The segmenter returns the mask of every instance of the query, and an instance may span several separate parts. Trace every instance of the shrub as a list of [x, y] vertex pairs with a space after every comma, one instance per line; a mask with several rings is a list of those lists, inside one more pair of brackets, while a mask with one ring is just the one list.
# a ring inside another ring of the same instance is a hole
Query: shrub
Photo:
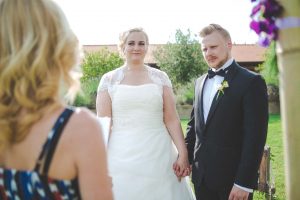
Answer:
[[74, 103], [75, 106], [82, 106], [87, 107], [91, 109], [94, 109], [96, 106], [96, 101], [97, 89], [100, 79], [101, 78], [96, 78], [92, 79], [88, 79], [81, 83], [81, 91], [77, 96]]
[[82, 65], [83, 76], [81, 79], [83, 82], [87, 80], [100, 77], [107, 72], [112, 70], [122, 65], [124, 62], [123, 60], [118, 53], [110, 52], [106, 47], [105, 49], [101, 49], [101, 50], [96, 52], [86, 53], [84, 61]]
[[269, 85], [274, 85], [278, 87], [279, 83], [279, 79], [278, 76], [279, 72], [278, 69], [276, 52], [275, 48], [275, 44], [276, 43], [272, 42], [267, 51], [265, 57], [266, 58], [263, 64], [260, 65], [258, 69], [260, 70], [260, 72], [265, 79], [266, 83]]
[[194, 94], [194, 81], [192, 81], [188, 83], [189, 84], [179, 86], [177, 90], [176, 91], [176, 103], [182, 105], [187, 104], [191, 105], [193, 104]]
[[81, 79], [81, 87], [82, 91], [77, 96], [74, 103], [75, 106], [84, 106], [93, 109], [95, 108], [95, 104], [97, 92], [97, 88], [100, 80], [103, 75], [107, 72], [112, 70], [122, 65], [124, 62], [118, 53], [111, 52], [106, 48], [96, 52], [86, 53], [82, 66], [82, 71], [83, 75]]

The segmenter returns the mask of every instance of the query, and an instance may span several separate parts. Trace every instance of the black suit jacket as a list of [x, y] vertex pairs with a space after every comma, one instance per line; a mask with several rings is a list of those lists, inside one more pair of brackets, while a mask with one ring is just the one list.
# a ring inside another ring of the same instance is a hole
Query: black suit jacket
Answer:
[[221, 189], [231, 187], [235, 183], [244, 187], [255, 189], [257, 185], [258, 175], [258, 171], [266, 139], [268, 120], [268, 104], [267, 91], [265, 82], [260, 75], [249, 71], [241, 67], [234, 61], [231, 65], [224, 79], [228, 82], [229, 87], [224, 90], [224, 94], [219, 96], [212, 104], [208, 116], [206, 123], [204, 122], [202, 97], [203, 93], [203, 87], [207, 78], [207, 73], [196, 80], [195, 87], [195, 95], [194, 104], [187, 130], [187, 134], [185, 139], [188, 150], [189, 160], [192, 165], [192, 180], [195, 185], [199, 184], [203, 181], [210, 189]]

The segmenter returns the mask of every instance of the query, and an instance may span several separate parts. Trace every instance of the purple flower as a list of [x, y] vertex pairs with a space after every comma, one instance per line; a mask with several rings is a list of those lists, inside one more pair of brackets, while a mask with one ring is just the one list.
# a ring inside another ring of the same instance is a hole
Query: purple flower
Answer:
[[269, 38], [265, 37], [261, 38], [260, 37], [258, 42], [259, 44], [260, 45], [262, 46], [265, 47], [269, 46], [271, 42]]
[[255, 6], [252, 10], [252, 12], [250, 16], [252, 17], [253, 16], [258, 12], [261, 10], [261, 4], [259, 4]]
[[269, 34], [276, 33], [278, 31], [278, 27], [274, 24], [276, 23], [271, 23], [270, 25], [269, 23], [268, 30], [266, 32]]
[[271, 42], [272, 40], [276, 40], [278, 37], [278, 28], [275, 23], [277, 18], [280, 16], [283, 10], [283, 7], [279, 4], [277, 0], [259, 0], [257, 4], [256, 0], [251, 0], [251, 2], [256, 2], [256, 4], [252, 10], [251, 15], [250, 15], [253, 20], [250, 23], [250, 28], [254, 30], [260, 37], [259, 40], [259, 44], [263, 46], [268, 46]]
[[254, 30], [256, 33], [257, 34], [259, 34], [261, 31], [260, 27], [259, 22], [258, 22], [254, 20], [252, 20], [250, 24], [250, 28]]
[[283, 10], [283, 7], [275, 1], [273, 0], [269, 0], [268, 2], [267, 0], [264, 6], [265, 6], [265, 11], [263, 15], [264, 18], [270, 18], [279, 17], [281, 14]]
[[270, 34], [269, 31], [269, 26], [270, 24], [268, 20], [263, 20], [259, 22], [260, 30], [262, 31]]

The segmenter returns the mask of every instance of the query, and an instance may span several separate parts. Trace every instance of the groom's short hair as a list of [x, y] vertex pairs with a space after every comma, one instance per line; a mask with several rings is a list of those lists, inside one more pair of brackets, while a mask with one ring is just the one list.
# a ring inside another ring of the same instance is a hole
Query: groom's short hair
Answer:
[[209, 24], [209, 25], [203, 28], [199, 33], [200, 37], [202, 37], [202, 38], [216, 31], [220, 33], [223, 37], [230, 40], [231, 42], [231, 37], [229, 33], [226, 29], [221, 26], [217, 24]]

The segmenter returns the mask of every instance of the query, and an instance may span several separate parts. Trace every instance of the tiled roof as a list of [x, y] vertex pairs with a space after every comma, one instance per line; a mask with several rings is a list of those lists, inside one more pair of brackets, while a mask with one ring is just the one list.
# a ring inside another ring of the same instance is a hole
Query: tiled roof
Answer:
[[[260, 46], [255, 44], [233, 44], [232, 51], [232, 55], [234, 59], [238, 62], [263, 62], [264, 60], [264, 56], [266, 49], [266, 48]], [[83, 45], [83, 48], [85, 52], [94, 52], [104, 48], [106, 48], [110, 51], [114, 52], [118, 52], [118, 48], [117, 45]], [[145, 59], [145, 63], [156, 63], [155, 59], [152, 54], [153, 51], [158, 47], [164, 45], [162, 44], [150, 44], [148, 48], [148, 52], [146, 55]]]
[[239, 62], [263, 62], [265, 58], [266, 47], [262, 47], [256, 44], [234, 44], [232, 48], [232, 56]]

